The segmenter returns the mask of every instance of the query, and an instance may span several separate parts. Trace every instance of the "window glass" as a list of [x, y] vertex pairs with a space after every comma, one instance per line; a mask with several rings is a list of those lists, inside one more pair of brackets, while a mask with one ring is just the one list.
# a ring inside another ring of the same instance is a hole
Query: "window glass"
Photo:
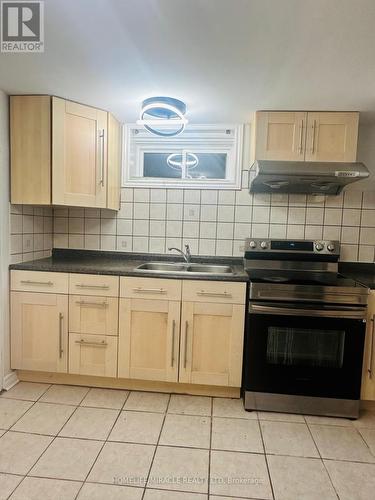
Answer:
[[143, 162], [143, 177], [158, 178], [198, 179], [225, 179], [226, 175], [227, 153], [190, 153], [192, 152], [176, 153], [172, 152], [166, 153], [161, 153], [145, 152]]
[[161, 137], [151, 134], [141, 127], [134, 125], [125, 125], [124, 130], [123, 186], [167, 187], [213, 189], [241, 189], [243, 126], [206, 125], [188, 126], [181, 135], [174, 137]]

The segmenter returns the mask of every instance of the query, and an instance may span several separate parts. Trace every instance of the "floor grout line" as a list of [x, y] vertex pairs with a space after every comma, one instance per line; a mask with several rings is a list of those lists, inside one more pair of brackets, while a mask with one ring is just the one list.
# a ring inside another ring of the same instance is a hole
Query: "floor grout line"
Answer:
[[[52, 404], [60, 404], [55, 402], [39, 401], [43, 396], [53, 384], [52, 383], [35, 401], [25, 400], [18, 400], [14, 398], [3, 398], [9, 400], [21, 401], [32, 403], [30, 407], [15, 421], [9, 429], [5, 429], [4, 437], [8, 432], [48, 437], [52, 438], [49, 444], [25, 475], [17, 473], [5, 473], [22, 478], [20, 482], [10, 494], [9, 498], [23, 483], [26, 477], [75, 482], [82, 483], [75, 497], [77, 499], [82, 489], [86, 483], [101, 484], [115, 484], [87, 480], [97, 461], [106, 443], [123, 443], [139, 445], [155, 446], [144, 486], [125, 485], [129, 487], [143, 489], [141, 498], [145, 499], [146, 489], [153, 489], [158, 491], [187, 492], [186, 490], [170, 490], [153, 485], [147, 487], [158, 448], [166, 447], [208, 451], [208, 492], [203, 495], [212, 495], [211, 488], [211, 467], [212, 451], [228, 452], [264, 456], [266, 464], [268, 476], [273, 497], [275, 496], [268, 459], [268, 456], [284, 456], [299, 459], [320, 460], [337, 497], [339, 497], [325, 462], [336, 462], [375, 466], [374, 462], [369, 462], [331, 458], [323, 458], [312, 433], [312, 428], [317, 427], [339, 428], [343, 431], [354, 428], [369, 451], [373, 455], [359, 428], [353, 425], [346, 426], [336, 425], [330, 425], [323, 423], [309, 423], [303, 414], [303, 422], [293, 422], [289, 420], [275, 420], [259, 418], [252, 419], [230, 416], [214, 416], [214, 397], [210, 401], [210, 415], [171, 412], [172, 393], [168, 393], [168, 400], [164, 412], [158, 412], [133, 408], [128, 411], [125, 406], [132, 392], [140, 392], [128, 390], [125, 399], [120, 408], [111, 408], [99, 406], [82, 406], [82, 402], [90, 391], [90, 387], [78, 405], [65, 405], [74, 407], [74, 411], [60, 428], [56, 435], [41, 434], [28, 431], [17, 431], [12, 429], [38, 402]], [[31, 471], [57, 438], [64, 439], [72, 439], [86, 441], [94, 441], [102, 443], [91, 467], [83, 480], [34, 476], [29, 475]], [[306, 425], [310, 435], [318, 452], [319, 457], [307, 457], [277, 453], [267, 453], [261, 426], [262, 422], [297, 423]], [[213, 418], [236, 420], [257, 421], [263, 447], [263, 452], [244, 451], [216, 449], [212, 449], [213, 427]], [[191, 417], [210, 418], [210, 433], [209, 448], [180, 445], [159, 444], [162, 437], [167, 415], [177, 415]], [[160, 427], [157, 443], [138, 443], [126, 441], [114, 441], [109, 439], [112, 431], [124, 411], [149, 413], [163, 415], [162, 423]], [[117, 411], [118, 413], [104, 440], [77, 437], [59, 436], [59, 434], [77, 412], [78, 408], [101, 409], [107, 409]], [[218, 497], [228, 498], [227, 495], [217, 494]], [[375, 429], [370, 426], [363, 429]]]
[[160, 428], [159, 435], [157, 440], [152, 458], [147, 476], [144, 486], [144, 490], [142, 495], [141, 500], [143, 500], [145, 495], [147, 486], [151, 472], [154, 462], [156, 454], [159, 444], [160, 440], [163, 430], [165, 422], [166, 417], [168, 413], [168, 409], [170, 404], [171, 398], [171, 394], [170, 394], [164, 415], [162, 424]]
[[211, 491], [211, 462], [212, 446], [212, 442], [213, 422], [213, 397], [211, 400], [211, 406], [210, 427], [210, 437], [209, 446], [208, 467], [208, 498], [209, 498]]
[[275, 494], [273, 484], [271, 476], [270, 469], [267, 456], [265, 443], [264, 440], [263, 433], [261, 425], [261, 422], [258, 418], [258, 425], [261, 438], [264, 452], [264, 456], [270, 485], [272, 496], [273, 499], [277, 498], [275, 496]]
[[[97, 462], [98, 458], [100, 455], [105, 445], [108, 441], [108, 438], [113, 430], [113, 429], [121, 415], [122, 409], [120, 409], [116, 418], [108, 432], [107, 437], [103, 442], [103, 443], [86, 476], [82, 483], [82, 484], [74, 498], [77, 499], [92, 470]], [[124, 408], [124, 406], [130, 394], [130, 390], [125, 398], [122, 408]]]
[[324, 460], [321, 454], [320, 450], [311, 430], [310, 426], [306, 420], [306, 426], [307, 424], [308, 431], [311, 437], [318, 452], [320, 459], [321, 462], [328, 476], [330, 483], [338, 498], [339, 500], [339, 496], [334, 484], [332, 480], [328, 470], [324, 462]]

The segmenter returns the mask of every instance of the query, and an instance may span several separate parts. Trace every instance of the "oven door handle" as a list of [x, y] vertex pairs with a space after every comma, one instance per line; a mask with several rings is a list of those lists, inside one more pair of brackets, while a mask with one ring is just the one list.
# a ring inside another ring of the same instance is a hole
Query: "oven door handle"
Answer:
[[366, 315], [366, 308], [349, 307], [344, 307], [337, 309], [302, 308], [298, 307], [286, 307], [279, 305], [275, 306], [273, 305], [251, 304], [250, 302], [249, 309], [249, 314], [256, 314], [278, 315], [297, 316], [324, 317], [355, 319], [365, 319]]

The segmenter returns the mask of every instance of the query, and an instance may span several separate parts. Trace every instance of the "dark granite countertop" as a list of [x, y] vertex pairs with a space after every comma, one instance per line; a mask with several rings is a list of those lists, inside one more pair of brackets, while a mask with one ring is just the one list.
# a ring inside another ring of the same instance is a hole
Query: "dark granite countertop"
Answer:
[[163, 254], [154, 254], [128, 253], [101, 251], [78, 250], [54, 249], [51, 257], [9, 265], [10, 270], [23, 270], [57, 272], [89, 274], [108, 275], [151, 277], [174, 279], [208, 280], [221, 281], [248, 281], [248, 276], [243, 267], [243, 259], [234, 257], [207, 257], [193, 256], [192, 263], [206, 263], [228, 265], [233, 268], [234, 274], [223, 275], [213, 274], [178, 273], [168, 274], [164, 273], [140, 271], [134, 268], [145, 262], [163, 261], [170, 262], [182, 262], [181, 258], [176, 254], [167, 255]]
[[343, 275], [347, 277], [355, 280], [361, 283], [371, 289], [375, 289], [375, 263], [369, 263], [347, 262], [339, 263], [339, 272]]

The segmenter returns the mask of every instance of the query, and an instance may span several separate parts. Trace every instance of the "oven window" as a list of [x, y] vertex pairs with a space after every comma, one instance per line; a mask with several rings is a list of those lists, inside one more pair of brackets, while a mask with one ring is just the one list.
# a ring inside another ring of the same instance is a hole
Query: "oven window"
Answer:
[[344, 351], [345, 331], [334, 330], [291, 328], [279, 326], [272, 327], [268, 327], [267, 350], [267, 363], [274, 365], [285, 365], [296, 366], [300, 365], [314, 367], [320, 367], [341, 368], [343, 364]]

